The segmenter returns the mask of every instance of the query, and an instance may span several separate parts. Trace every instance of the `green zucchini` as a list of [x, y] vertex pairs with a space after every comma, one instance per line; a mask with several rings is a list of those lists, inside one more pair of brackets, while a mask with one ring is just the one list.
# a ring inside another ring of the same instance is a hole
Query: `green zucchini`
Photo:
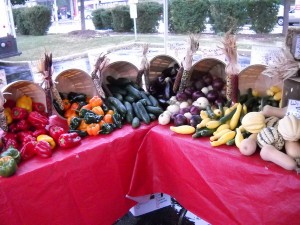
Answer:
[[111, 85], [107, 85], [112, 94], [117, 93], [118, 93], [124, 96], [125, 95], [127, 95], [127, 91], [123, 88], [117, 87], [119, 86]]
[[124, 99], [126, 100], [124, 101], [127, 101], [131, 103], [135, 102], [135, 98], [134, 97], [130, 95], [126, 95]]
[[236, 107], [235, 109], [231, 111], [231, 112], [219, 119], [219, 122], [222, 124], [226, 123], [227, 121], [231, 119], [237, 109]]
[[142, 120], [142, 118], [140, 114], [138, 108], [137, 110], [137, 106], [135, 102], [133, 103], [132, 104], [132, 105], [134, 113], [136, 116], [137, 117], [141, 120]]
[[132, 86], [133, 85], [127, 84], [129, 85], [126, 85], [125, 89], [127, 90], [129, 94], [131, 94], [134, 98], [138, 100], [142, 98], [140, 91]]
[[209, 118], [214, 119], [218, 118], [217, 117], [211, 108], [211, 106], [209, 105], [207, 105], [206, 110], [209, 117]]
[[119, 93], [115, 92], [114, 94], [113, 92], [113, 97], [117, 98], [118, 100], [123, 101], [123, 96]]
[[143, 104], [139, 101], [136, 103], [137, 109], [138, 110], [140, 115], [141, 115], [142, 120], [147, 124], [150, 124], [151, 120], [149, 115]]
[[197, 138], [205, 136], [207, 137], [208, 136], [212, 136], [215, 131], [215, 129], [212, 129], [204, 128], [202, 129], [196, 130], [196, 131], [192, 136], [193, 138]]
[[150, 95], [148, 97], [152, 104], [150, 105], [155, 106], [159, 106], [159, 102], [158, 101], [154, 96]]
[[130, 102], [124, 101], [124, 104], [126, 108], [127, 112], [125, 118], [126, 116], [126, 120], [128, 123], [132, 123], [132, 122], [134, 115], [133, 108]]
[[132, 127], [134, 128], [138, 128], [141, 124], [140, 123], [140, 119], [138, 117], [134, 117], [132, 121]]
[[145, 110], [146, 109], [148, 113], [151, 113], [157, 116], [159, 116], [162, 112], [163, 114], [163, 109], [161, 107], [155, 106], [145, 106]]
[[124, 116], [124, 114], [125, 116], [127, 111], [126, 108], [122, 102], [118, 99], [114, 97], [109, 97], [107, 98], [109, 102], [110, 104], [111, 102], [111, 105], [115, 106], [115, 107], [120, 114]]
[[146, 105], [147, 105], [151, 106], [152, 104], [152, 103], [147, 95], [144, 91], [141, 91], [140, 93], [142, 97], [142, 99], [146, 100]]

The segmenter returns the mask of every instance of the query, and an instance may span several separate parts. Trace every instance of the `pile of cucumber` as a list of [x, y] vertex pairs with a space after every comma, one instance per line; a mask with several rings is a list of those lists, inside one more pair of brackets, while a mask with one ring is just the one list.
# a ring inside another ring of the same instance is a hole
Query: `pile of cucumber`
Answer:
[[133, 129], [139, 127], [141, 123], [150, 124], [150, 122], [156, 120], [159, 115], [163, 112], [163, 110], [158, 101], [154, 96], [150, 94], [145, 91], [133, 81], [127, 78], [123, 77], [117, 78], [117, 79], [112, 76], [107, 76], [106, 79], [108, 83], [107, 86], [109, 90], [111, 95], [106, 98], [105, 103], [108, 107], [119, 113], [123, 117], [123, 121], [132, 125]]

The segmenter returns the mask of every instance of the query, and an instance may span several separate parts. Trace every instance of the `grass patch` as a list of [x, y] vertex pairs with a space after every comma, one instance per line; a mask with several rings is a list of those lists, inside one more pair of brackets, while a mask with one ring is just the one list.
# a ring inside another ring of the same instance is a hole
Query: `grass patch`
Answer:
[[[121, 44], [123, 45], [127, 43], [129, 44], [135, 42], [135, 38], [134, 34], [127, 34], [111, 33], [107, 34], [103, 33], [99, 33], [89, 30], [84, 32], [76, 31], [71, 32], [68, 34], [50, 34], [43, 36], [30, 36], [18, 35], [17, 40], [18, 50], [23, 53], [21, 55], [5, 59], [7, 61], [34, 61], [40, 59], [45, 52], [52, 52], [54, 58], [77, 54], [92, 50], [104, 48], [115, 47]], [[257, 44], [273, 46], [275, 42], [278, 47], [283, 46], [284, 41], [284, 37], [278, 36], [274, 37], [271, 35], [258, 38], [257, 36], [249, 35], [247, 36], [237, 36], [237, 41], [238, 49], [250, 49], [253, 44], [257, 45]], [[207, 48], [211, 47], [222, 46], [221, 41], [222, 37], [217, 35], [205, 34], [200, 36], [200, 47]], [[144, 42], [152, 44], [164, 44], [164, 38], [163, 34], [137, 34], [137, 42]], [[168, 43], [182, 43], [186, 41], [189, 35], [168, 35]]]

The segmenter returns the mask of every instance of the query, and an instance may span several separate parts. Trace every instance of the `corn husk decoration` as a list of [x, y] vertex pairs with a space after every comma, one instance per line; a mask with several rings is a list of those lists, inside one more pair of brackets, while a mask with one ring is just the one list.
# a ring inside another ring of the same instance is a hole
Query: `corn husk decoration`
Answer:
[[4, 107], [5, 99], [2, 92], [0, 92], [0, 127], [3, 131], [7, 132], [8, 131], [8, 127], [5, 114], [4, 111]]
[[[143, 54], [141, 63], [136, 80], [137, 84], [141, 87], [145, 86], [146, 90], [149, 91], [149, 87], [150, 83], [149, 78], [150, 66], [149, 62], [147, 58], [148, 48], [149, 50], [149, 44], [144, 44], [143, 49]], [[143, 85], [143, 78], [144, 76], [144, 81], [145, 83]]]
[[297, 76], [297, 73], [300, 68], [300, 63], [294, 59], [293, 55], [287, 50], [285, 50], [281, 49], [283, 50], [276, 55], [273, 56], [275, 57], [271, 60], [274, 61], [268, 65], [264, 71], [261, 74], [272, 78], [281, 80], [282, 81], [291, 77], [293, 77]]
[[91, 77], [92, 79], [99, 96], [100, 96], [103, 98], [107, 97], [106, 96], [106, 94], [110, 96], [112, 96], [112, 95], [110, 91], [107, 87], [105, 83], [104, 81], [103, 83], [103, 71], [107, 66], [109, 62], [109, 60], [106, 56], [106, 54], [104, 55], [101, 53], [96, 62], [94, 68], [93, 72], [91, 73]]
[[[181, 79], [178, 92], [181, 92], [186, 88], [190, 77], [190, 70], [192, 66], [193, 58], [193, 54], [198, 50], [199, 46], [199, 37], [197, 37], [194, 35], [190, 35], [188, 41], [188, 45], [186, 55], [183, 62], [183, 70]], [[179, 76], [181, 75], [179, 74], [178, 74]], [[179, 70], [180, 72], [180, 69]], [[174, 88], [174, 85], [173, 86]]]
[[236, 39], [235, 35], [231, 34], [231, 30], [226, 33], [222, 42], [223, 43], [223, 47], [222, 49], [228, 62], [225, 69], [226, 77], [226, 97], [228, 100], [232, 100], [235, 104], [238, 100], [238, 91], [239, 93], [238, 86], [238, 80], [239, 68], [237, 60], [237, 50]]
[[184, 70], [182, 63], [177, 72], [173, 86], [173, 92], [175, 93], [177, 92], [181, 82], [182, 77]]
[[52, 77], [52, 53], [49, 54], [45, 53], [44, 58], [40, 59], [39, 63], [38, 64], [38, 70], [43, 76], [43, 80], [41, 84], [41, 85], [44, 89], [46, 97], [46, 105], [47, 111], [49, 116], [52, 115], [52, 109], [53, 101], [55, 100], [61, 110], [65, 109], [64, 108], [63, 104], [62, 99], [56, 87], [55, 82], [53, 82]]

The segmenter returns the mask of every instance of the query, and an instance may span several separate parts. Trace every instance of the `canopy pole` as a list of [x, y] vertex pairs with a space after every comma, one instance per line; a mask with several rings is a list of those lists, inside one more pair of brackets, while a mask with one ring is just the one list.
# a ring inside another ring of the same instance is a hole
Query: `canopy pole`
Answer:
[[168, 42], [167, 38], [168, 40], [168, 0], [164, 0], [164, 42], [165, 54], [167, 54], [168, 43], [166, 42]]

